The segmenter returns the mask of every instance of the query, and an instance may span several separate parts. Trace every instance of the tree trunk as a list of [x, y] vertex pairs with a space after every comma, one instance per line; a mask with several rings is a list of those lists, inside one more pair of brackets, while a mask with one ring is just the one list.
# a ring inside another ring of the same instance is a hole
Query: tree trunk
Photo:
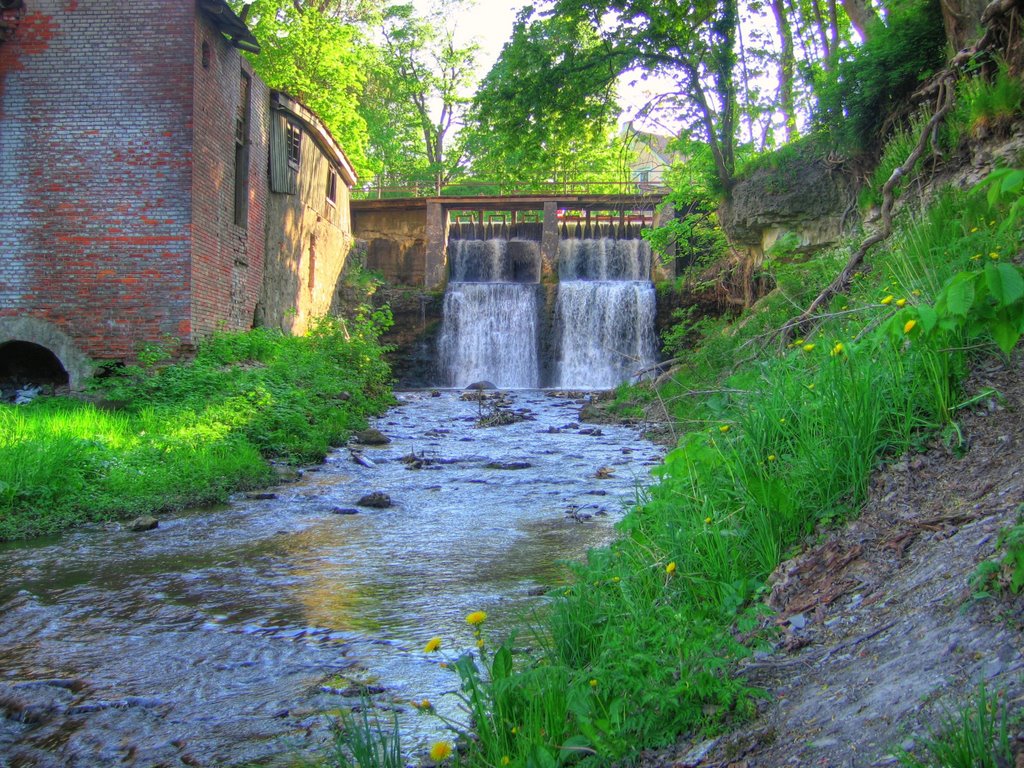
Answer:
[[778, 82], [779, 105], [785, 121], [785, 133], [787, 142], [793, 141], [796, 134], [796, 113], [794, 97], [794, 77], [795, 61], [792, 29], [784, 5], [784, 0], [772, 0], [771, 5], [775, 19], [780, 41], [781, 53]]
[[868, 0], [842, 0], [842, 5], [853, 26], [864, 41], [868, 40], [872, 32], [872, 28], [880, 19]]
[[954, 51], [962, 50], [978, 39], [981, 34], [981, 15], [987, 4], [987, 0], [941, 0], [941, 8], [947, 40]]

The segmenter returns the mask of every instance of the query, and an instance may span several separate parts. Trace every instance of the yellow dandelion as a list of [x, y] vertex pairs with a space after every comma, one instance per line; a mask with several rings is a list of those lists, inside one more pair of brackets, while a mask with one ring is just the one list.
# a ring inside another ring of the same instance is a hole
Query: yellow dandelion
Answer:
[[807, 343], [802, 346], [803, 351], [806, 352], [812, 352], [816, 345], [812, 343]]
[[808, 390], [814, 390], [815, 388], [815, 383], [812, 383], [805, 385]]
[[481, 625], [486, 619], [486, 613], [483, 611], [474, 611], [466, 616], [466, 622], [473, 626]]
[[510, 761], [510, 757], [508, 755], [504, 755], [501, 759], [501, 766], [505, 766], [509, 765]]
[[775, 454], [769, 454], [766, 459], [770, 462], [772, 462], [776, 461], [777, 457]]
[[1000, 254], [996, 252], [990, 252], [988, 255], [990, 259], [994, 260], [998, 260], [1000, 258]]
[[916, 297], [918, 297], [922, 295], [922, 291], [916, 289], [912, 291], [912, 295]]
[[979, 228], [977, 227], [973, 227], [969, 230], [971, 234], [975, 233], [979, 231]]
[[712, 519], [710, 516], [705, 518], [705, 524], [710, 524], [712, 523]]
[[483, 638], [479, 638], [476, 642], [476, 646], [479, 648], [483, 648], [485, 644], [485, 643]]
[[611, 580], [615, 583], [621, 582], [619, 581], [621, 580], [619, 576], [614, 576]]
[[676, 571], [676, 563], [673, 561], [668, 564], [665, 569], [666, 573], [670, 575]]
[[782, 424], [786, 423], [786, 419], [785, 417], [782, 417], [779, 419], [779, 423]]
[[514, 725], [511, 729], [511, 732], [513, 735], [517, 733], [518, 732], [518, 728], [515, 726]]
[[725, 433], [726, 433], [731, 429], [730, 425], [723, 425], [719, 427], [719, 431], [724, 434]]
[[590, 679], [588, 684], [592, 687], [597, 687], [598, 683], [597, 679]]
[[432, 703], [427, 699], [423, 699], [417, 706], [424, 710], [429, 710], [433, 709]]
[[429, 653], [435, 652], [439, 650], [442, 642], [440, 637], [433, 637], [428, 641], [424, 647], [424, 652]]
[[982, 258], [980, 254], [976, 254], [971, 257], [972, 262], [973, 261], [978, 261]]
[[793, 342], [793, 346], [798, 346], [802, 345], [805, 341], [805, 339], [801, 338], [797, 339]]
[[833, 347], [830, 353], [833, 357], [837, 356], [842, 354], [845, 350], [844, 344], [838, 341]]
[[889, 294], [880, 301], [881, 304], [887, 305], [893, 302], [894, 298], [893, 294]]
[[896, 306], [903, 308], [907, 303], [907, 299], [905, 298], [901, 298], [895, 301]]
[[909, 319], [905, 324], [903, 328], [904, 334], [908, 334], [916, 326], [917, 322], [915, 319]]
[[430, 749], [429, 753], [431, 760], [438, 762], [442, 762], [451, 756], [452, 752], [452, 743], [445, 741], [433, 743]]

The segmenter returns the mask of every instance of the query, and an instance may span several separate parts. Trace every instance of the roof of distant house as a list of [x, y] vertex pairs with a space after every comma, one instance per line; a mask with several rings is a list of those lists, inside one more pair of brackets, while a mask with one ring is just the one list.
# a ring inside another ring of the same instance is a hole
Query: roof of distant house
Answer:
[[259, 42], [245, 23], [244, 18], [238, 16], [231, 8], [225, 0], [199, 0], [198, 5], [201, 10], [206, 13], [221, 32], [234, 47], [253, 53], [260, 53], [260, 47]]

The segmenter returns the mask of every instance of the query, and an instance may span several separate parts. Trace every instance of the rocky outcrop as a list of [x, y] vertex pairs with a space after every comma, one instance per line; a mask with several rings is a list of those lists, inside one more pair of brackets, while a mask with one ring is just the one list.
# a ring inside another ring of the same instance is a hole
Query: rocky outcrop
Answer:
[[841, 165], [819, 149], [805, 147], [774, 165], [764, 165], [737, 182], [730, 198], [720, 209], [721, 224], [733, 245], [746, 247], [763, 255], [784, 233], [791, 232], [796, 236], [794, 244], [796, 252], [808, 253], [836, 242], [840, 237], [846, 212], [852, 208], [854, 184]]

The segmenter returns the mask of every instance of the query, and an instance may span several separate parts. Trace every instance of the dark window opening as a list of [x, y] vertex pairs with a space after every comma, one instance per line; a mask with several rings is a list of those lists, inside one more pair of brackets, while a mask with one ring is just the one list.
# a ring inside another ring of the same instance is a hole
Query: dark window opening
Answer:
[[12, 341], [0, 345], [0, 401], [13, 401], [28, 393], [49, 392], [69, 384], [69, 375], [57, 357], [47, 348], [30, 342], [20, 341]]
[[288, 120], [286, 128], [286, 135], [287, 157], [289, 166], [297, 170], [299, 167], [301, 155], [302, 132], [300, 126]]
[[240, 78], [239, 105], [236, 113], [235, 150], [234, 223], [241, 227], [246, 227], [248, 222], [249, 174], [250, 116], [251, 86], [251, 78], [243, 71]]
[[337, 173], [332, 169], [329, 168], [327, 178], [326, 197], [327, 201], [333, 204], [336, 204], [337, 198]]
[[211, 62], [211, 49], [209, 44], [207, 41], [203, 41], [201, 48], [201, 63], [203, 69], [208, 69]]

